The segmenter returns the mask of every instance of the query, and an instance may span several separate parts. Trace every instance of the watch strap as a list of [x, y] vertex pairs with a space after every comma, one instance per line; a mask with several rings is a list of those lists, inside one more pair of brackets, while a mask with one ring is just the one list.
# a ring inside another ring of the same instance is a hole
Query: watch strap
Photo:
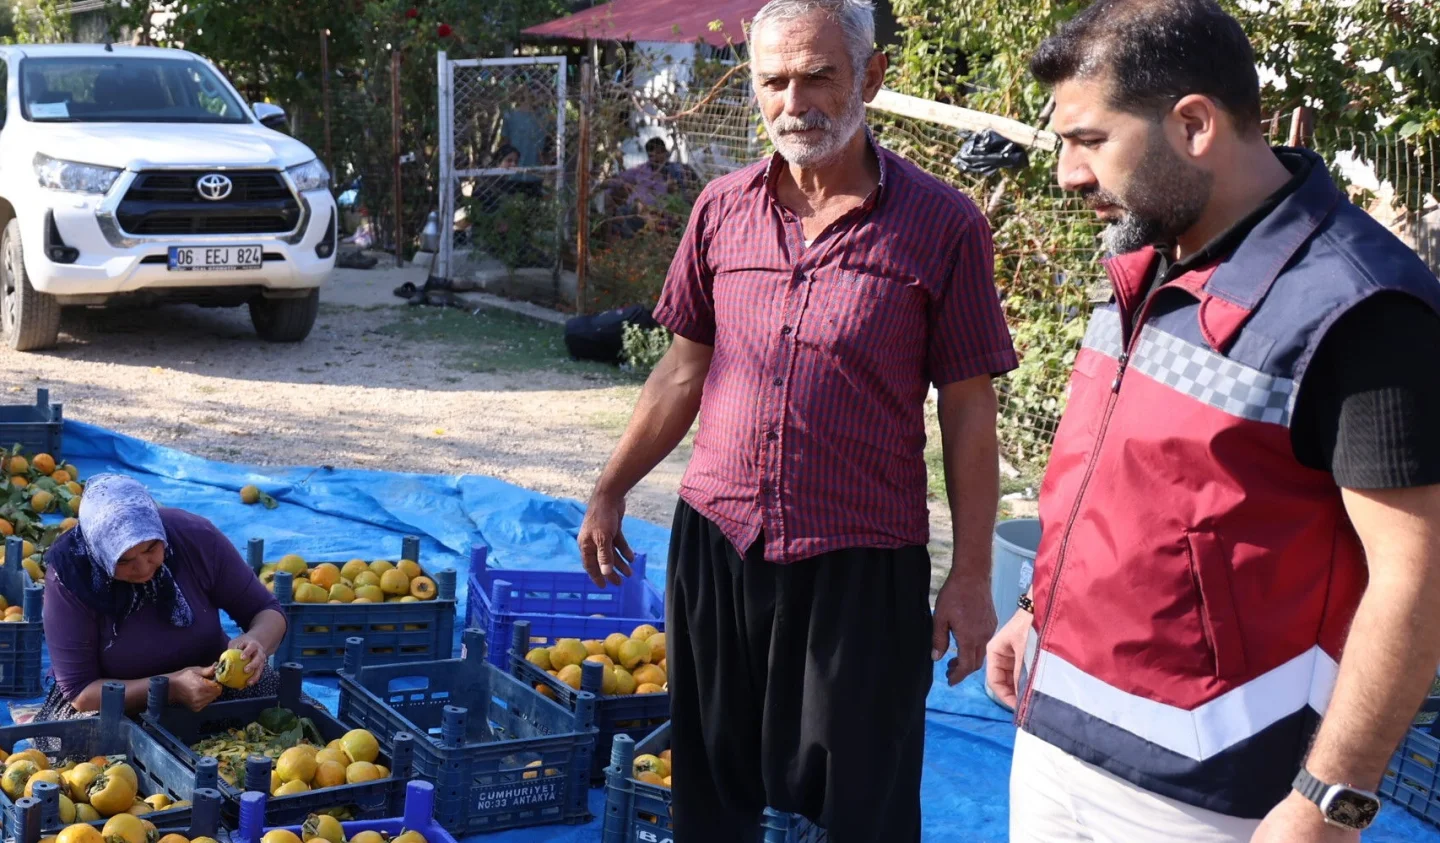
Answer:
[[1292, 784], [1295, 790], [1319, 807], [1325, 795], [1330, 788], [1329, 784], [1315, 777], [1302, 767], [1297, 774]]

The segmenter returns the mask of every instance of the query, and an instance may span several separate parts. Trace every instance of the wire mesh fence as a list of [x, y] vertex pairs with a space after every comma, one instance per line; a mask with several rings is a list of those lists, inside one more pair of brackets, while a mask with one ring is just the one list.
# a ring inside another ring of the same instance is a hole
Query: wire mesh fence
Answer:
[[514, 272], [530, 271], [550, 274], [549, 305], [562, 303], [560, 274], [576, 254], [568, 227], [569, 211], [566, 186], [567, 64], [562, 56], [449, 61], [441, 57], [441, 190], [446, 192], [442, 213], [454, 220], [454, 236], [442, 245], [444, 267], [455, 266], [457, 252], [469, 266]]
[[[719, 58], [678, 65], [641, 54], [621, 55], [609, 69], [595, 74], [593, 89], [574, 99], [577, 112], [584, 111], [589, 128], [588, 165], [576, 184], [575, 202], [585, 202], [588, 261], [582, 305], [588, 312], [632, 304], [654, 304], [698, 193], [709, 181], [760, 159], [767, 152], [760, 135], [748, 74], [743, 67]], [[579, 166], [582, 159], [578, 136], [566, 155]]]
[[1408, 244], [1435, 271], [1440, 275], [1440, 157], [1440, 140], [1433, 136], [1420, 140], [1400, 138], [1394, 134], [1378, 135], [1342, 130], [1320, 129], [1311, 140], [1312, 146], [1325, 152], [1337, 181], [1345, 187], [1351, 199]]

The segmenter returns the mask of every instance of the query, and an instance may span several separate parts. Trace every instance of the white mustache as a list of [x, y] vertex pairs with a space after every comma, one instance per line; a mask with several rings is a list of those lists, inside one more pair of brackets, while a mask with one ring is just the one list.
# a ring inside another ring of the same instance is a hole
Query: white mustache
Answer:
[[778, 133], [783, 133], [813, 130], [829, 130], [831, 126], [831, 121], [829, 117], [820, 112], [812, 110], [798, 117], [783, 115], [776, 117], [772, 124], [772, 128]]

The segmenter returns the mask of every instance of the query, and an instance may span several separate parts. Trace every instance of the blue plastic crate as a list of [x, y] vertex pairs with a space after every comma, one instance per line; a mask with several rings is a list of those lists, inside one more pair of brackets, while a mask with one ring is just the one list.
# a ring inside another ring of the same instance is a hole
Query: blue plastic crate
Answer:
[[628, 632], [645, 623], [664, 631], [665, 606], [663, 594], [646, 580], [646, 555], [636, 553], [631, 575], [618, 587], [597, 588], [584, 571], [542, 571], [489, 569], [486, 547], [472, 548], [467, 601], [467, 626], [485, 630], [489, 640], [499, 645], [489, 658], [494, 666], [508, 670], [508, 658], [504, 642], [511, 642], [516, 621], [528, 621], [533, 645], [548, 645], [561, 638], [601, 639], [616, 631]]
[[[285, 664], [279, 668], [280, 682], [277, 696], [212, 703], [200, 712], [168, 703], [168, 680], [164, 677], [151, 678], [147, 711], [141, 716], [142, 725], [174, 756], [190, 769], [195, 769], [203, 758], [191, 748], [194, 743], [233, 728], [242, 729], [268, 708], [284, 707], [300, 718], [310, 719], [326, 743], [341, 737], [350, 730], [318, 703], [302, 694], [302, 671], [299, 665]], [[391, 770], [391, 777], [378, 781], [343, 785], [268, 798], [266, 821], [274, 826], [302, 822], [310, 814], [344, 807], [357, 819], [381, 818], [398, 815], [403, 803], [403, 786], [411, 772], [413, 741], [409, 736], [396, 736], [390, 743], [394, 754], [383, 753], [377, 761]], [[238, 817], [242, 788], [220, 779], [217, 787], [225, 800], [225, 819], [232, 824]], [[245, 781], [270, 781], [271, 759], [253, 755], [246, 764]]]
[[[298, 663], [308, 673], [335, 673], [343, 667], [346, 641], [349, 637], [363, 637], [369, 650], [367, 660], [373, 663], [422, 662], [448, 658], [452, 655], [456, 605], [455, 595], [456, 575], [451, 569], [428, 572], [437, 585], [436, 599], [412, 603], [353, 604], [297, 603], [293, 601], [293, 576], [283, 572], [276, 573], [274, 592], [288, 618], [287, 632], [274, 657], [277, 663]], [[264, 565], [264, 544], [262, 539], [250, 539], [247, 559], [257, 574]], [[402, 557], [421, 563], [419, 538], [407, 535], [403, 542]], [[324, 560], [309, 562], [310, 568], [324, 564]], [[330, 561], [341, 568], [345, 561]]]
[[[435, 819], [435, 787], [428, 782], [410, 781], [406, 788], [402, 813], [395, 817], [386, 819], [354, 821], [342, 823], [345, 838], [350, 839], [364, 831], [376, 831], [388, 837], [398, 836], [402, 831], [417, 831], [430, 843], [456, 843], [456, 839]], [[268, 797], [264, 793], [251, 791], [242, 796], [238, 829], [231, 839], [231, 843], [259, 843], [265, 833], [276, 829], [266, 825], [265, 817], [268, 813], [264, 805]], [[301, 824], [279, 826], [300, 836]]]
[[[401, 731], [415, 735], [414, 768], [417, 777], [436, 784], [436, 815], [441, 825], [459, 837], [553, 823], [582, 823], [591, 820], [587, 805], [590, 763], [594, 749], [593, 696], [581, 694], [573, 712], [487, 662], [484, 633], [477, 629], [465, 630], [462, 658], [428, 663], [364, 666], [364, 642], [353, 640], [340, 678], [339, 717], [346, 723], [371, 730], [382, 740]], [[485, 705], [484, 716], [472, 716], [468, 706]]]
[[21, 605], [24, 611], [22, 622], [0, 623], [0, 696], [23, 697], [37, 697], [44, 693], [42, 658], [44, 636], [42, 618], [44, 589], [34, 583], [23, 567], [23, 540], [12, 535], [5, 542], [4, 566], [0, 566], [0, 593], [9, 605]]
[[[610, 765], [606, 771], [606, 812], [603, 823], [603, 840], [607, 843], [654, 843], [658, 841], [685, 842], [675, 839], [671, 817], [671, 793], [669, 788], [639, 781], [631, 776], [634, 756], [646, 754], [657, 755], [669, 747], [670, 724], [666, 723], [637, 744], [627, 735], [618, 735], [614, 740]], [[766, 808], [762, 817], [765, 843], [824, 843], [828, 838], [825, 830], [798, 815]]]
[[1389, 801], [1402, 806], [1417, 816], [1435, 825], [1440, 825], [1440, 697], [1432, 696], [1426, 700], [1416, 721], [1417, 725], [1410, 729], [1393, 756], [1379, 787], [1379, 794]]
[[[591, 781], [603, 785], [615, 734], [625, 734], [634, 739], [642, 738], [667, 722], [670, 715], [668, 693], [637, 695], [602, 695], [602, 669], [601, 665], [586, 662], [582, 667], [581, 690], [594, 695], [595, 724], [597, 728], [596, 749], [592, 760]], [[576, 704], [577, 691], [525, 659], [530, 638], [528, 621], [514, 623], [510, 656], [510, 667], [514, 676], [532, 686], [541, 685], [548, 687], [560, 703], [573, 710]]]
[[49, 404], [49, 389], [39, 388], [36, 392], [36, 402], [32, 405], [0, 405], [0, 450], [8, 451], [18, 444], [22, 452], [28, 455], [47, 453], [59, 460], [62, 447], [63, 413], [61, 404]]
[[[5, 839], [14, 843], [38, 843], [46, 833], [43, 829], [60, 827], [58, 816], [59, 787], [46, 781], [35, 785], [34, 796], [22, 798], [15, 803], [14, 811], [6, 816]], [[194, 801], [187, 821], [179, 815], [148, 814], [143, 818], [157, 823], [157, 839], [171, 833], [181, 834], [190, 839], [201, 837], [218, 838], [221, 828], [220, 820], [222, 797], [218, 791], [208, 788], [196, 788], [193, 795]], [[90, 824], [97, 827], [103, 827], [104, 820]]]
[[[54, 762], [71, 759], [83, 760], [98, 756], [124, 755], [136, 774], [140, 797], [163, 793], [176, 801], [193, 802], [195, 791], [202, 789], [214, 790], [218, 780], [217, 767], [212, 758], [192, 770], [186, 767], [138, 724], [124, 717], [124, 684], [109, 681], [103, 686], [101, 711], [97, 716], [65, 721], [50, 721], [0, 727], [0, 748], [14, 749], [22, 742], [40, 738], [59, 739], [59, 750], [48, 755]], [[192, 820], [192, 807], [153, 812], [144, 816], [157, 826], [188, 827]], [[20, 822], [16, 803], [0, 792], [0, 808], [4, 811], [6, 827], [14, 827]], [[42, 825], [43, 832], [60, 830], [57, 801], [54, 814], [48, 808], [42, 813], [53, 825]]]

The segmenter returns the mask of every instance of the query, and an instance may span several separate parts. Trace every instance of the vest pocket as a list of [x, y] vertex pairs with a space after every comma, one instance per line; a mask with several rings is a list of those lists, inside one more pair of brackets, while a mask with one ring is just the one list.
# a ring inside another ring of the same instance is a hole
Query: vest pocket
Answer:
[[1214, 658], [1214, 673], [1217, 678], [1232, 678], [1245, 676], [1247, 668], [1245, 648], [1231, 587], [1231, 560], [1218, 536], [1212, 532], [1190, 529], [1186, 534], [1186, 548], [1192, 575], [1195, 581], [1200, 604], [1199, 608], [1203, 631]]

